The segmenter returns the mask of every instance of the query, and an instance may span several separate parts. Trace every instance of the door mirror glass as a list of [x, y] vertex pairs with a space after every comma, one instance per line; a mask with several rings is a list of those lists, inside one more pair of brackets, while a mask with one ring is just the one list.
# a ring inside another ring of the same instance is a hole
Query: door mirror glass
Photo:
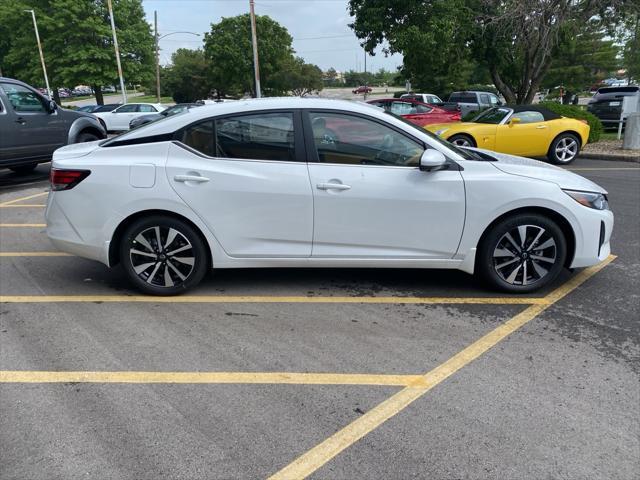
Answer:
[[58, 106], [57, 105], [54, 101], [50, 100], [48, 103], [48, 109], [50, 113], [52, 113], [56, 111]]
[[427, 171], [432, 171], [440, 169], [445, 165], [447, 160], [443, 153], [437, 150], [431, 149], [426, 149], [423, 153], [420, 159], [420, 170]]

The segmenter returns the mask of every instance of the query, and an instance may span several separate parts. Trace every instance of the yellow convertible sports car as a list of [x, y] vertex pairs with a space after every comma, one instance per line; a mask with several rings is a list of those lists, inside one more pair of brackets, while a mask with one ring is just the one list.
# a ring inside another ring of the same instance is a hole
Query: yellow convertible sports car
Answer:
[[481, 113], [470, 122], [464, 122], [426, 125], [426, 129], [459, 146], [476, 147], [519, 156], [538, 157], [546, 156], [552, 162], [558, 164], [568, 164], [576, 158], [582, 146], [587, 143], [590, 128], [586, 121], [563, 117], [545, 108], [532, 105], [521, 105], [517, 106], [503, 106], [491, 108]]

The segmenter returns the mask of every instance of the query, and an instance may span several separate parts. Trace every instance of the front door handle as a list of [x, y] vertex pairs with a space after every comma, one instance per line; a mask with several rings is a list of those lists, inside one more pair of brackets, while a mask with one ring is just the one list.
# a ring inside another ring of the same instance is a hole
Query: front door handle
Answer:
[[539, 125], [541, 126], [537, 126], [536, 129], [545, 129], [548, 127], [544, 125]]
[[27, 122], [22, 117], [18, 117], [15, 121], [15, 122], [20, 124], [23, 125]]
[[208, 182], [211, 180], [208, 178], [203, 176], [193, 175], [175, 175], [174, 177], [174, 181], [179, 182], [194, 182], [201, 183]]
[[351, 186], [339, 183], [319, 183], [318, 185], [317, 183], [317, 188], [321, 190], [347, 190], [351, 189]]

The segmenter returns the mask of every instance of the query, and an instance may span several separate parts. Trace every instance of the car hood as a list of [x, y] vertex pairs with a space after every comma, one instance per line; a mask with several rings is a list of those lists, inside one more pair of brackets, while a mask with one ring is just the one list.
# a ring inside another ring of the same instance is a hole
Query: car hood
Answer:
[[471, 148], [484, 153], [498, 160], [491, 163], [494, 167], [508, 174], [517, 175], [551, 182], [556, 184], [563, 189], [596, 192], [607, 194], [606, 190], [595, 183], [581, 176], [574, 173], [553, 165], [532, 159], [476, 148]]

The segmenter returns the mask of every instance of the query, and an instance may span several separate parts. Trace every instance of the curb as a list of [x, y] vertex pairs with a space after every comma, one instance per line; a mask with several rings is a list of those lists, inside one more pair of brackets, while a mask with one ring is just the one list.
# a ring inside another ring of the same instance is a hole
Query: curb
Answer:
[[616, 161], [636, 163], [640, 163], [640, 152], [635, 156], [627, 156], [611, 154], [602, 154], [592, 153], [586, 152], [588, 153], [580, 153], [576, 159], [590, 159], [599, 160]]

